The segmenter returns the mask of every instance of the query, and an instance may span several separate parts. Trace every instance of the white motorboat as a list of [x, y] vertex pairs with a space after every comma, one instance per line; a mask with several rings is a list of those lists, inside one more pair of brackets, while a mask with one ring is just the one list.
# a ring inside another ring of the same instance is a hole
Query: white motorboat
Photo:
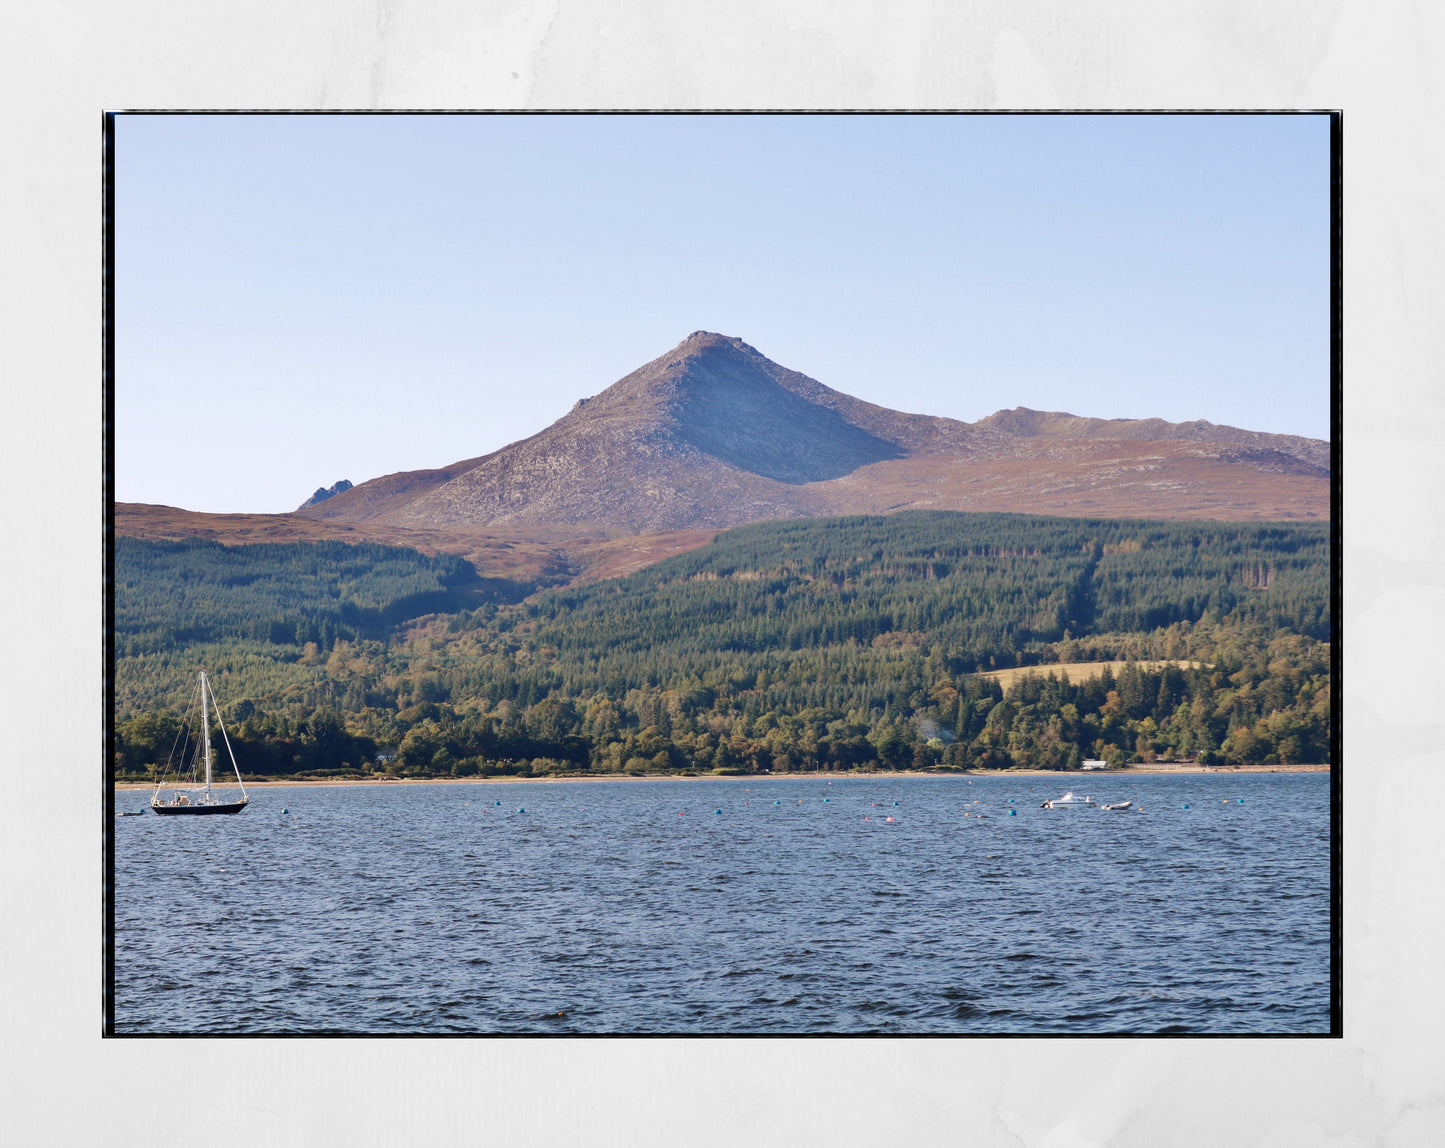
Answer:
[[1112, 811], [1128, 811], [1132, 809], [1133, 805], [1132, 801], [1127, 800], [1122, 802], [1104, 804], [1101, 809]]
[[1063, 797], [1042, 802], [1041, 807], [1051, 809], [1096, 808], [1096, 803], [1088, 796], [1077, 796], [1068, 791]]

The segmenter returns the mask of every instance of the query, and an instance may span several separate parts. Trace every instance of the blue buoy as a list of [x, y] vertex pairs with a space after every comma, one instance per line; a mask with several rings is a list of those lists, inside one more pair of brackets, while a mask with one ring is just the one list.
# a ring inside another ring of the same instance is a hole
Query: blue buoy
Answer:
[[494, 802], [494, 805], [499, 806], [503, 803], [498, 800]]
[[1181, 808], [1186, 810], [1189, 809], [1189, 805], [1187, 803], [1183, 805], [1182, 804]]
[[525, 808], [523, 807], [518, 807], [520, 808], [516, 811], [520, 814], [526, 812]]
[[899, 806], [900, 803], [896, 801], [892, 804], [895, 806]]
[[1012, 804], [1015, 803], [1015, 799], [1010, 798], [1008, 803]]
[[721, 809], [717, 809], [714, 811], [715, 815], [719, 815], [723, 812], [722, 811]]
[[288, 814], [289, 813], [289, 809], [283, 807], [282, 813], [284, 814]]
[[1244, 803], [1244, 799], [1239, 799], [1238, 798], [1237, 803], [1243, 804]]
[[829, 803], [831, 799], [827, 798], [822, 799], [825, 803]]
[[775, 805], [780, 805], [781, 801], [779, 800], [775, 800]]
[[1010, 810], [1009, 813], [1010, 816], [1016, 816], [1016, 810]]

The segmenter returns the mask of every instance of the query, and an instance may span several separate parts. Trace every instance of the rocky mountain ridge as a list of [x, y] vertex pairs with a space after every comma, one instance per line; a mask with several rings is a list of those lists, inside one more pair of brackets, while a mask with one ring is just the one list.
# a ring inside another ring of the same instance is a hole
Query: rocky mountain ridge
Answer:
[[387, 524], [408, 529], [548, 526], [597, 530], [616, 537], [660, 531], [718, 529], [764, 519], [884, 512], [916, 508], [1175, 518], [1329, 518], [1329, 445], [1318, 440], [1254, 432], [1198, 421], [1173, 425], [1158, 419], [1106, 420], [1014, 407], [973, 423], [900, 412], [846, 395], [772, 361], [738, 338], [698, 330], [670, 351], [588, 398], [540, 433], [483, 456], [436, 469], [383, 476], [306, 506], [296, 513], [322, 521]]

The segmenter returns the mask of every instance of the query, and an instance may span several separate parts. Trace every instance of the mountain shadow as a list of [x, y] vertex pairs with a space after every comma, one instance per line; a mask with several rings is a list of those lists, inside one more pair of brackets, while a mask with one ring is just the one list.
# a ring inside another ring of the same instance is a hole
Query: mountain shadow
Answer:
[[840, 477], [872, 463], [906, 457], [905, 449], [849, 423], [835, 411], [785, 390], [750, 356], [742, 354], [722, 339], [700, 344], [679, 379], [675, 438], [732, 467], [796, 486]]

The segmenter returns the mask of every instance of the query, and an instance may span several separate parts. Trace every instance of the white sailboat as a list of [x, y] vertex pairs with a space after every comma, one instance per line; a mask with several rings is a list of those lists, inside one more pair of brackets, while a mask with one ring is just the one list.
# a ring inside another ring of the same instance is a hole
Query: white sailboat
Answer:
[[[190, 785], [167, 784], [164, 778], [157, 783], [151, 802], [152, 812], [164, 815], [211, 815], [240, 813], [249, 802], [220, 714], [219, 704], [216, 705], [216, 719], [222, 733], [240, 792], [239, 800], [230, 795], [222, 795], [213, 788], [212, 757], [207, 699], [215, 701], [203, 669], [199, 671], [200, 721], [202, 733], [190, 771]], [[198, 783], [196, 777], [197, 759], [204, 759], [204, 784]], [[184, 746], [180, 768], [184, 768]]]

